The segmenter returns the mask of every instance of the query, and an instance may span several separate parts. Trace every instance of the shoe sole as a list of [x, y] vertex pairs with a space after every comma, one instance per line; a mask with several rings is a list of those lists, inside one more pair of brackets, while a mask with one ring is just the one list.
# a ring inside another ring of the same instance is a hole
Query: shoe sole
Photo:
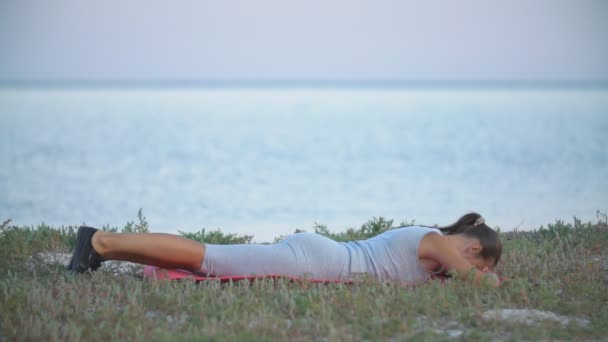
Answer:
[[68, 269], [75, 273], [84, 273], [89, 270], [96, 270], [100, 265], [92, 265], [91, 255], [93, 251], [91, 240], [93, 235], [98, 229], [83, 226], [79, 228], [76, 241], [76, 247], [69, 264]]

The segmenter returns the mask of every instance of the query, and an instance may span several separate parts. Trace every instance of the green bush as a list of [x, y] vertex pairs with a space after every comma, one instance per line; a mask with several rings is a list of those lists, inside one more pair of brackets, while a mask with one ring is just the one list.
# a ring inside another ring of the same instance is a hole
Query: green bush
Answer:
[[254, 236], [248, 235], [240, 235], [232, 233], [222, 233], [219, 229], [208, 231], [204, 228], [199, 231], [194, 233], [179, 231], [181, 235], [189, 239], [195, 240], [203, 243], [216, 244], [241, 244], [250, 243], [253, 237]]
[[121, 232], [126, 233], [148, 233], [149, 231], [149, 226], [145, 216], [143, 216], [142, 209], [140, 208], [137, 214], [139, 223], [135, 225], [133, 221], [127, 223]]
[[[347, 230], [343, 232], [334, 233], [330, 231], [326, 225], [315, 223], [314, 230], [317, 234], [323, 235], [337, 241], [347, 241], [362, 240], [370, 238], [395, 227], [393, 227], [393, 220], [387, 220], [382, 217], [374, 217], [362, 225], [359, 229], [351, 228], [347, 228]], [[398, 227], [413, 225], [414, 221], [409, 222], [402, 222]]]

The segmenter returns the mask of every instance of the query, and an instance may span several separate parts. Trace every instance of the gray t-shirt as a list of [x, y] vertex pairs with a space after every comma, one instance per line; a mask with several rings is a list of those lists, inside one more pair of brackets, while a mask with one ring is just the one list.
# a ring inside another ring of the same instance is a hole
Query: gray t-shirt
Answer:
[[418, 248], [423, 237], [429, 233], [441, 234], [440, 229], [417, 226], [412, 226], [392, 229], [369, 239], [365, 240], [341, 243], [348, 252], [350, 261], [347, 270], [351, 274], [365, 273], [380, 280], [396, 280], [406, 282], [415, 282], [427, 280], [431, 274], [422, 266], [418, 257]]

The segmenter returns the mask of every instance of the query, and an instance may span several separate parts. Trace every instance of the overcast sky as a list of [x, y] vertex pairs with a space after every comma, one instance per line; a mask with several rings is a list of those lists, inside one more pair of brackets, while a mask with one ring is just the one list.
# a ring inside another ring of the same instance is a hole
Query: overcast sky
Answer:
[[608, 1], [604, 0], [461, 0], [457, 1], [351, 0], [311, 0], [301, 1], [279, 0], [201, 0], [183, 1], [115, 0], [93, 1], [73, 0], [34, 1], [24, 0], [0, 0], [0, 80], [307, 80], [475, 80], [608, 81]]

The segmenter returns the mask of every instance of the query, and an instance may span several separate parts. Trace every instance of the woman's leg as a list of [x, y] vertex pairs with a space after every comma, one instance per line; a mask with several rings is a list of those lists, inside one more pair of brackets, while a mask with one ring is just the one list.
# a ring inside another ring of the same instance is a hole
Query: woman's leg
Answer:
[[205, 246], [200, 243], [180, 236], [161, 233], [112, 233], [99, 230], [93, 236], [91, 242], [93, 249], [106, 260], [117, 260], [128, 261], [165, 268], [175, 268], [193, 271], [199, 271], [201, 267], [205, 254]]
[[338, 243], [326, 237], [312, 233], [299, 233], [290, 236], [277, 243], [269, 244], [216, 245], [210, 244], [205, 246], [205, 256], [201, 271], [210, 275], [221, 276], [244, 275], [278, 275], [294, 277], [308, 277], [326, 279], [339, 279], [348, 277], [348, 273], [344, 271], [348, 264], [348, 251]]

